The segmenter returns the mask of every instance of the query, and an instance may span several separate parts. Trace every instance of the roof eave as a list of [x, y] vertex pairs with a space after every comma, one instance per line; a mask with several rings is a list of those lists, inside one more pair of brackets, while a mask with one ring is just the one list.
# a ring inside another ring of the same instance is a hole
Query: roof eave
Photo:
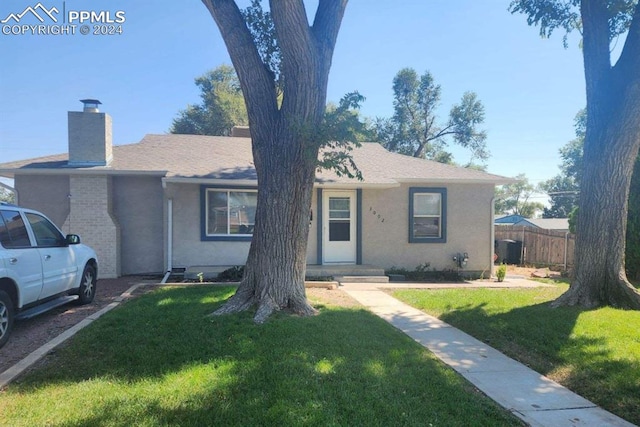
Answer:
[[476, 179], [470, 178], [464, 178], [460, 179], [452, 178], [398, 178], [397, 181], [401, 183], [438, 183], [461, 184], [474, 184], [497, 185], [509, 184], [518, 181], [514, 179], [505, 177], [493, 177], [491, 178]]
[[173, 183], [174, 184], [197, 184], [229, 186], [238, 186], [257, 187], [259, 181], [251, 179], [222, 179], [198, 177], [165, 177], [163, 180], [163, 184]]
[[321, 181], [317, 181], [313, 184], [315, 188], [355, 189], [387, 189], [396, 188], [400, 186], [400, 182], [380, 182], [368, 183], [364, 181], [343, 182]]
[[14, 179], [16, 175], [121, 175], [152, 176], [165, 176], [168, 171], [164, 170], [143, 171], [137, 170], [116, 170], [108, 168], [98, 167], [94, 167], [90, 168], [77, 169], [73, 168], [30, 168], [8, 169], [0, 169], [0, 176]]

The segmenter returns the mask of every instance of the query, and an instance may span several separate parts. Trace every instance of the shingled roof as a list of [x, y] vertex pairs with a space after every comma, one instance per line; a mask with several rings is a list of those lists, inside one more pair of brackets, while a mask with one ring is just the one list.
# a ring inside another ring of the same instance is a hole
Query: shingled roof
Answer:
[[[250, 138], [165, 134], [161, 135], [146, 135], [139, 143], [113, 146], [113, 160], [108, 166], [90, 167], [71, 167], [67, 165], [68, 155], [62, 154], [0, 164], [0, 176], [12, 177], [17, 174], [99, 173], [118, 174], [147, 174], [164, 176], [169, 181], [237, 180], [253, 181], [257, 179], [252, 157], [251, 142]], [[352, 151], [353, 158], [365, 180], [357, 185], [370, 186], [392, 186], [402, 182], [446, 182], [503, 184], [513, 181], [508, 178], [471, 169], [448, 165], [389, 152], [377, 143], [365, 143]], [[317, 173], [317, 182], [321, 185], [354, 185], [358, 181], [345, 177], [338, 177], [334, 172], [325, 170]]]

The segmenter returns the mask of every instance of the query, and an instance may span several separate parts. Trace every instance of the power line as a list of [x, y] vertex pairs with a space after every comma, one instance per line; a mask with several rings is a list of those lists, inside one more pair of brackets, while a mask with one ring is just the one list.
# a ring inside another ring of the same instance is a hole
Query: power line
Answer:
[[552, 192], [546, 193], [550, 196], [557, 195], [579, 195], [580, 191], [578, 190], [566, 190], [568, 191], [562, 191]]

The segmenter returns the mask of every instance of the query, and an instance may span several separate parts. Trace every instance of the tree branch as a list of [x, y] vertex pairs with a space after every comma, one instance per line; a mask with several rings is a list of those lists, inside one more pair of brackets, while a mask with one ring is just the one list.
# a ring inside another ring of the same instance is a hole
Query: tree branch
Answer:
[[636, 4], [633, 16], [622, 52], [614, 68], [614, 79], [622, 78], [632, 84], [637, 84], [640, 80], [640, 55], [640, 4]]
[[436, 117], [434, 116], [436, 115], [431, 115], [427, 117], [425, 131], [425, 136], [429, 137], [428, 136], [431, 132], [434, 126]]
[[[270, 5], [272, 18], [274, 23], [282, 56], [282, 61], [285, 79], [285, 87], [282, 108], [285, 114], [291, 114], [295, 112], [298, 117], [310, 118], [315, 122], [320, 123], [324, 112], [313, 108], [309, 109], [311, 105], [303, 100], [314, 100], [314, 105], [325, 104], [329, 70], [337, 36], [346, 5], [347, 0], [321, 0], [318, 5], [313, 29], [309, 26], [304, 3], [300, 0], [271, 0]], [[300, 73], [312, 73], [311, 79], [315, 85], [302, 84], [309, 78], [299, 78]]]
[[309, 46], [313, 46], [311, 33], [307, 19], [304, 3], [300, 0], [270, 0], [270, 7], [271, 14], [275, 27], [280, 48], [284, 59], [296, 61], [297, 58], [306, 56]]
[[[314, 21], [312, 31], [316, 37], [317, 41], [324, 46], [327, 51], [330, 55], [328, 59], [330, 63], [332, 54], [336, 43], [339, 30], [348, 0], [320, 0]], [[323, 40], [320, 35], [324, 36]]]
[[[406, 110], [409, 114], [411, 118], [410, 123], [416, 123], [418, 120], [417, 116], [417, 112], [413, 109], [409, 101], [408, 97], [404, 97], [403, 100], [404, 106]], [[418, 140], [418, 148], [414, 152], [413, 157], [421, 157], [424, 149], [428, 141], [423, 141]]]
[[427, 111], [426, 115], [425, 120], [426, 125], [423, 133], [423, 137], [421, 141], [419, 141], [418, 148], [414, 153], [413, 157], [420, 157], [424, 154], [424, 150], [429, 141], [430, 141], [429, 136], [430, 133], [435, 120], [435, 116], [431, 116], [431, 120], [429, 120], [429, 114]]
[[[583, 50], [585, 74], [587, 102], [588, 106], [601, 104], [602, 97], [606, 96], [607, 86], [606, 82], [610, 78], [611, 62], [610, 64], [608, 13], [605, 1], [599, 0], [582, 0], [581, 5], [581, 13], [583, 25]], [[595, 114], [588, 114], [588, 120], [596, 120]]]
[[301, 0], [270, 0], [270, 11], [274, 24], [279, 47], [281, 51], [282, 71], [284, 75], [284, 82], [282, 107], [283, 115], [307, 119], [311, 112], [309, 105], [305, 100], [314, 98], [311, 87], [300, 85], [307, 80], [300, 77], [301, 73], [312, 73], [311, 80], [315, 82], [317, 73], [315, 64], [317, 55], [316, 49], [311, 48], [315, 46], [309, 26], [304, 5]]
[[[201, 0], [212, 16], [220, 31], [239, 79], [247, 109], [250, 125], [256, 121], [258, 117], [264, 117], [265, 112], [271, 115], [271, 119], [275, 119], [278, 110], [275, 83], [267, 67], [263, 62], [250, 32], [247, 27], [241, 12], [233, 0]], [[256, 130], [256, 126], [250, 127], [252, 133]]]
[[448, 125], [437, 133], [437, 134], [427, 139], [430, 141], [435, 140], [443, 136], [461, 133], [455, 130], [451, 131], [447, 130], [449, 129], [454, 125]]

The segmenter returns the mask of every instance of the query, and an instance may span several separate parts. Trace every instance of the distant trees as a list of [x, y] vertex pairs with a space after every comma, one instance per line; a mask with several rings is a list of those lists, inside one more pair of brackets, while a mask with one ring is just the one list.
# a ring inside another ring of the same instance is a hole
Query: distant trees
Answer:
[[529, 182], [524, 174], [520, 174], [515, 177], [517, 182], [510, 184], [506, 184], [496, 188], [495, 205], [495, 210], [496, 214], [500, 214], [511, 215], [511, 214], [520, 215], [526, 218], [532, 218], [537, 216], [538, 212], [542, 211], [544, 207], [542, 203], [529, 201], [533, 194], [537, 192], [537, 188]]
[[186, 110], [182, 110], [174, 120], [169, 132], [176, 134], [188, 134], [222, 136], [229, 136], [232, 126], [241, 125], [248, 125], [248, 118], [240, 83], [233, 67], [226, 65], [222, 65], [195, 79], [195, 83], [201, 89], [201, 104], [189, 105]]
[[11, 203], [15, 203], [15, 194], [12, 192], [2, 187], [0, 187], [0, 201], [5, 202]]
[[390, 118], [379, 118], [375, 126], [377, 140], [389, 150], [410, 156], [434, 160], [444, 163], [453, 163], [453, 155], [446, 149], [451, 142], [468, 149], [471, 153], [470, 166], [475, 161], [485, 162], [489, 155], [486, 145], [486, 132], [478, 128], [484, 121], [484, 107], [474, 92], [465, 92], [459, 103], [452, 107], [446, 120], [439, 120], [437, 114], [441, 99], [441, 88], [428, 70], [420, 77], [413, 68], [402, 68], [393, 79], [394, 107], [394, 115]]
[[586, 126], [586, 110], [582, 109], [575, 115], [574, 124], [576, 137], [563, 146], [559, 151], [562, 161], [560, 167], [561, 173], [545, 182], [541, 183], [541, 189], [550, 195], [550, 206], [545, 208], [543, 214], [543, 218], [567, 218], [572, 211], [578, 204], [579, 189], [582, 172], [582, 162], [584, 141]]
[[[454, 162], [453, 155], [447, 149], [451, 142], [470, 150], [470, 158], [466, 166], [483, 169], [483, 163], [489, 156], [486, 144], [486, 132], [478, 128], [484, 121], [484, 107], [474, 92], [465, 92], [459, 103], [452, 107], [446, 120], [439, 120], [437, 114], [441, 98], [441, 88], [428, 70], [420, 77], [412, 68], [404, 68], [393, 78], [394, 104], [394, 114], [391, 118], [359, 119], [363, 124], [360, 129], [359, 140], [378, 141], [390, 151], [449, 164]], [[200, 89], [201, 102], [180, 111], [169, 129], [169, 133], [221, 136], [228, 136], [233, 126], [248, 125], [248, 116], [239, 80], [233, 67], [222, 65], [195, 79], [195, 83]], [[280, 53], [276, 46], [272, 44], [268, 35], [274, 36], [269, 12], [263, 11], [258, 3], [253, 0], [252, 6], [241, 12], [247, 21], [247, 26], [255, 39], [259, 41], [259, 49], [265, 62], [272, 70], [278, 102], [282, 101], [284, 80], [280, 67]], [[330, 103], [327, 107], [328, 112], [338, 107]], [[365, 99], [360, 97], [358, 104]]]

